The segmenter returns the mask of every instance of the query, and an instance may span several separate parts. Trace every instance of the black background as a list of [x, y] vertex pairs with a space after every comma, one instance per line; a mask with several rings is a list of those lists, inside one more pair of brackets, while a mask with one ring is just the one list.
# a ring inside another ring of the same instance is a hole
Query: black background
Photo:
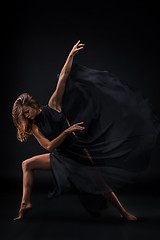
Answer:
[[[3, 147], [2, 151], [4, 154], [2, 165], [1, 177], [7, 180], [15, 179], [18, 180], [21, 175], [21, 162], [25, 159], [38, 154], [46, 152], [32, 137], [25, 143], [20, 143], [16, 138], [16, 130], [12, 122], [11, 110], [14, 102], [19, 95], [24, 92], [28, 92], [34, 95], [39, 101], [41, 105], [46, 105], [51, 95], [55, 88], [57, 81], [56, 76], [61, 69], [71, 48], [79, 39], [86, 44], [84, 49], [75, 56], [75, 61], [86, 66], [102, 70], [109, 70], [119, 76], [121, 80], [136, 87], [140, 88], [143, 92], [150, 100], [158, 111], [160, 108], [160, 100], [159, 93], [160, 89], [159, 78], [159, 18], [158, 7], [154, 2], [150, 3], [145, 1], [130, 1], [126, 2], [120, 1], [90, 2], [76, 2], [72, 3], [47, 1], [24, 1], [20, 3], [12, 2], [3, 4], [2, 35], [3, 43], [2, 48], [3, 54], [3, 77], [1, 83], [2, 108], [2, 125], [1, 130], [3, 141]], [[145, 180], [153, 181], [159, 179], [159, 146], [158, 143], [153, 152], [152, 161]]]
[[[11, 115], [13, 103], [20, 94], [24, 92], [30, 93], [38, 99], [41, 105], [46, 105], [52, 93], [55, 89], [57, 80], [56, 76], [60, 71], [72, 47], [79, 39], [86, 44], [84, 49], [75, 56], [75, 61], [86, 66], [102, 70], [109, 70], [119, 76], [122, 81], [139, 88], [143, 91], [144, 95], [148, 97], [157, 110], [160, 110], [159, 57], [160, 52], [159, 41], [159, 16], [158, 5], [153, 1], [114, 1], [84, 1], [65, 2], [61, 1], [57, 2], [53, 1], [21, 1], [3, 2], [1, 6], [1, 41], [2, 56], [1, 101], [1, 144], [2, 148], [1, 153], [1, 183], [3, 187], [8, 193], [12, 192], [12, 184], [15, 183], [18, 189], [22, 190], [22, 179], [21, 162], [29, 157], [46, 152], [32, 136], [26, 143], [20, 143], [16, 138], [16, 130], [13, 124]], [[148, 189], [151, 193], [159, 191], [159, 185], [160, 176], [159, 172], [160, 162], [160, 139], [158, 137], [156, 146], [152, 154], [152, 161], [147, 171], [143, 173], [139, 185], [139, 190]], [[42, 172], [36, 172], [36, 178], [43, 181], [49, 178], [48, 173]]]

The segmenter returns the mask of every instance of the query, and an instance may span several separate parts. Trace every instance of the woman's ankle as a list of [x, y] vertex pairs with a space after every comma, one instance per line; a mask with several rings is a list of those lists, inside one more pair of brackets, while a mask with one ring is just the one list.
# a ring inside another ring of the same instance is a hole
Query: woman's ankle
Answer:
[[127, 211], [124, 209], [118, 212], [123, 216], [126, 216], [127, 215]]
[[29, 201], [24, 201], [24, 199], [21, 203], [21, 207], [30, 206], [31, 206], [31, 202]]

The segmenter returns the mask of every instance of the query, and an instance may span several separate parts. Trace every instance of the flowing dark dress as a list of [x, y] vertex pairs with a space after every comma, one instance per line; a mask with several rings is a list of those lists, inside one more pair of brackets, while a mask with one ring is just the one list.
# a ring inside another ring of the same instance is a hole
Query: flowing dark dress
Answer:
[[[53, 178], [53, 189], [49, 192], [48, 197], [51, 198], [65, 192], [76, 192], [82, 196], [92, 196], [87, 207], [91, 206], [92, 200], [95, 203], [93, 208], [105, 206], [103, 195], [112, 191], [116, 191], [129, 184], [133, 183], [135, 178], [139, 173], [147, 168], [151, 157], [151, 152], [155, 145], [157, 137], [160, 131], [160, 120], [148, 98], [144, 97], [141, 91], [125, 84], [108, 71], [101, 71], [85, 67], [74, 63], [68, 78], [62, 104], [62, 112], [58, 112], [47, 105], [43, 107], [41, 112], [36, 118], [35, 123], [44, 136], [50, 140], [52, 140], [68, 127], [67, 118], [71, 125], [83, 121], [85, 129], [81, 131], [75, 131], [76, 135], [69, 134], [60, 146], [50, 153], [50, 160]], [[85, 206], [88, 198], [81, 198]]]

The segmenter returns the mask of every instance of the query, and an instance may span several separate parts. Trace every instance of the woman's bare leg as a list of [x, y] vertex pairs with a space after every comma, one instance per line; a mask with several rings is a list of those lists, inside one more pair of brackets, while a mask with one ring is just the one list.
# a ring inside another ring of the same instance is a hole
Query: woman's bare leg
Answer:
[[133, 216], [135, 215], [132, 215], [125, 210], [118, 199], [114, 193], [115, 192], [111, 192], [103, 196], [119, 211], [121, 217], [123, 217], [129, 220], [136, 221], [137, 219], [137, 217]]
[[27, 170], [29, 171], [23, 170], [23, 190], [22, 203], [30, 203], [31, 201], [31, 193], [34, 177], [34, 170]]
[[31, 194], [34, 177], [34, 171], [35, 169], [44, 170], [51, 170], [50, 163], [50, 157], [49, 153], [45, 154], [44, 154], [33, 157], [22, 162], [23, 178], [23, 194], [20, 208], [18, 217], [14, 218], [14, 220], [18, 220], [22, 219], [25, 213], [32, 208], [31, 201]]

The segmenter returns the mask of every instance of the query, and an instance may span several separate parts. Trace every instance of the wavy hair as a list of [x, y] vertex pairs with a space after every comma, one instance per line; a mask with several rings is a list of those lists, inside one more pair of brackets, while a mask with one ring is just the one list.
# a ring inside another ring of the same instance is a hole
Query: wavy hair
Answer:
[[37, 109], [41, 108], [36, 98], [33, 96], [27, 93], [23, 93], [17, 98], [13, 105], [12, 112], [12, 114], [13, 122], [17, 129], [17, 139], [22, 142], [27, 140], [29, 136], [31, 134], [33, 122], [35, 120], [28, 119], [24, 116], [22, 107], [25, 105], [25, 106], [29, 106], [33, 108]]

